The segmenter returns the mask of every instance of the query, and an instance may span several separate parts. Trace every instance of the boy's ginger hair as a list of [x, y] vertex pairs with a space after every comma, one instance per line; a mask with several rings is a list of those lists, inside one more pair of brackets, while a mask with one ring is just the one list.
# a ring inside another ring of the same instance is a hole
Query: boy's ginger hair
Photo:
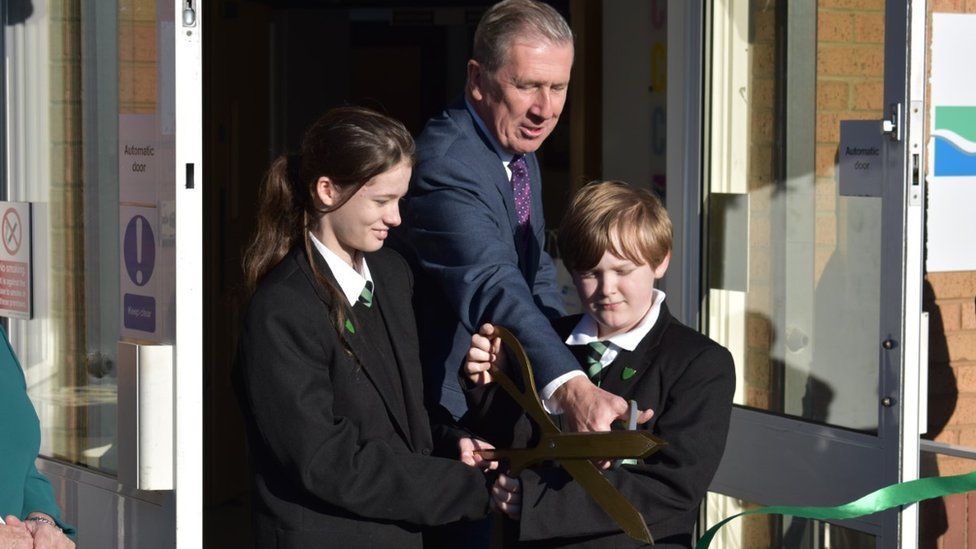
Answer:
[[558, 246], [561, 258], [570, 272], [584, 272], [597, 266], [606, 250], [637, 265], [647, 264], [656, 269], [665, 259], [672, 249], [672, 225], [669, 215], [658, 198], [648, 191], [627, 184], [621, 181], [603, 181], [587, 184], [577, 193], [564, 217], [558, 233]]

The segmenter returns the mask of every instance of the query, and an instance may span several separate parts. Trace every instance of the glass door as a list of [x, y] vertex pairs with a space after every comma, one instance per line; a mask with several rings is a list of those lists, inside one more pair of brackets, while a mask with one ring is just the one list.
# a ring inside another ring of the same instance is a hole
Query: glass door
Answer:
[[23, 220], [23, 242], [30, 247], [28, 308], [8, 320], [9, 338], [23, 368], [42, 431], [40, 468], [51, 480], [66, 520], [77, 527], [80, 547], [187, 547], [200, 546], [202, 477], [202, 403], [200, 282], [202, 278], [200, 184], [201, 82], [199, 10], [194, 0], [30, 0], [4, 3], [3, 44], [5, 71], [3, 196], [8, 201], [29, 203], [29, 218]]
[[[737, 370], [736, 404], [725, 457], [707, 501], [704, 523], [711, 524], [754, 504], [838, 505], [885, 485], [917, 477], [917, 386], [920, 303], [920, 182], [908, 176], [922, 151], [909, 148], [911, 124], [918, 121], [909, 114], [909, 13], [904, 2], [872, 2], [714, 0], [706, 9], [705, 157], [702, 326], [708, 335], [732, 350]], [[889, 547], [914, 535], [914, 508], [835, 524], [759, 516], [731, 524], [722, 534], [725, 546], [844, 547]]]

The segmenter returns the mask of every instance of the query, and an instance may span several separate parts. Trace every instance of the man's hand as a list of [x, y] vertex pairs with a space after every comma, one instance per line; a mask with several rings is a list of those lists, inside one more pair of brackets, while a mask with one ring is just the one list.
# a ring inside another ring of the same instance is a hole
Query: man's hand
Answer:
[[[611, 423], [616, 420], [628, 420], [628, 403], [622, 398], [599, 388], [584, 376], [576, 376], [571, 378], [556, 390], [552, 397], [560, 406], [565, 416], [570, 430], [577, 432], [590, 432], [609, 431]], [[638, 424], [646, 423], [653, 415], [653, 410], [647, 410], [639, 413], [637, 420]]]
[[501, 349], [501, 340], [495, 337], [497, 332], [492, 324], [486, 323], [481, 328], [477, 334], [473, 334], [471, 343], [463, 368], [463, 373], [474, 383], [478, 385], [486, 385], [494, 381], [489, 371], [492, 365], [501, 370], [505, 370], [505, 356]]
[[483, 459], [475, 450], [486, 449], [494, 449], [493, 445], [485, 441], [479, 439], [466, 437], [459, 439], [458, 443], [460, 456], [460, 460], [467, 465], [479, 468], [484, 472], [497, 469], [498, 465], [498, 461], [491, 461]]

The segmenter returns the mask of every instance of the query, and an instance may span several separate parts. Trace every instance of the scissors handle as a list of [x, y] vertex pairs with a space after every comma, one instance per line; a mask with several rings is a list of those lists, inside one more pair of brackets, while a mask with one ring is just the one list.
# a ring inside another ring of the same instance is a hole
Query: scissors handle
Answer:
[[538, 397], [530, 362], [526, 353], [520, 342], [510, 331], [503, 327], [495, 326], [497, 335], [513, 354], [519, 367], [519, 371], [524, 388], [520, 389], [509, 376], [493, 365], [490, 370], [493, 379], [516, 401], [535, 423], [541, 432], [547, 434], [554, 434], [560, 432], [547, 413]]
[[[632, 431], [636, 430], [637, 424], [638, 409], [636, 400], [631, 399], [629, 402], [629, 417], [626, 429]], [[611, 465], [611, 469], [616, 469], [620, 467], [623, 462], [623, 459], [615, 459]]]
[[[524, 410], [535, 422], [541, 433], [541, 440], [546, 443], [532, 449], [477, 451], [487, 459], [509, 459], [511, 474], [516, 474], [539, 456], [539, 460], [558, 459], [556, 449], [568, 445], [576, 453], [589, 453], [580, 449], [578, 445], [591, 443], [561, 443], [556, 439], [556, 448], [549, 447], [556, 436], [564, 436], [549, 417], [538, 398], [530, 363], [524, 349], [514, 334], [502, 327], [496, 326], [498, 336], [513, 353], [520, 369], [524, 389], [520, 389], [511, 379], [497, 368], [492, 366], [491, 373], [499, 384]], [[564, 458], [561, 465], [584, 489], [605, 512], [632, 538], [649, 544], [653, 541], [643, 517], [599, 471], [588, 458], [607, 459], [613, 452], [601, 447], [595, 456], [588, 455], [584, 458]], [[607, 433], [585, 433], [580, 435], [631, 435], [635, 433], [618, 431]], [[644, 435], [653, 437], [658, 449], [665, 443], [643, 431]]]
[[613, 431], [594, 433], [562, 433], [554, 435], [543, 435], [536, 447], [522, 449], [507, 449], [475, 450], [482, 458], [493, 461], [506, 460], [513, 475], [528, 467], [546, 460], [586, 459], [599, 460], [618, 458], [645, 458], [657, 451], [666, 444], [663, 440], [645, 431]]

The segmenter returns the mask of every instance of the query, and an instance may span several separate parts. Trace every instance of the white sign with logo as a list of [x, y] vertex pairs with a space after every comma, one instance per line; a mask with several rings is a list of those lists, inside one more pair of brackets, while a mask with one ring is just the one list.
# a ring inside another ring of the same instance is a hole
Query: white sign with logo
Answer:
[[931, 75], [931, 92], [929, 99], [928, 185], [926, 267], [927, 272], [950, 271], [976, 271], [976, 218], [973, 214], [973, 206], [976, 202], [976, 71], [972, 71], [972, 53], [976, 44], [976, 14], [956, 14], [934, 13], [932, 18]]
[[32, 303], [31, 232], [31, 204], [27, 202], [0, 202], [0, 316], [28, 319], [32, 317]]

